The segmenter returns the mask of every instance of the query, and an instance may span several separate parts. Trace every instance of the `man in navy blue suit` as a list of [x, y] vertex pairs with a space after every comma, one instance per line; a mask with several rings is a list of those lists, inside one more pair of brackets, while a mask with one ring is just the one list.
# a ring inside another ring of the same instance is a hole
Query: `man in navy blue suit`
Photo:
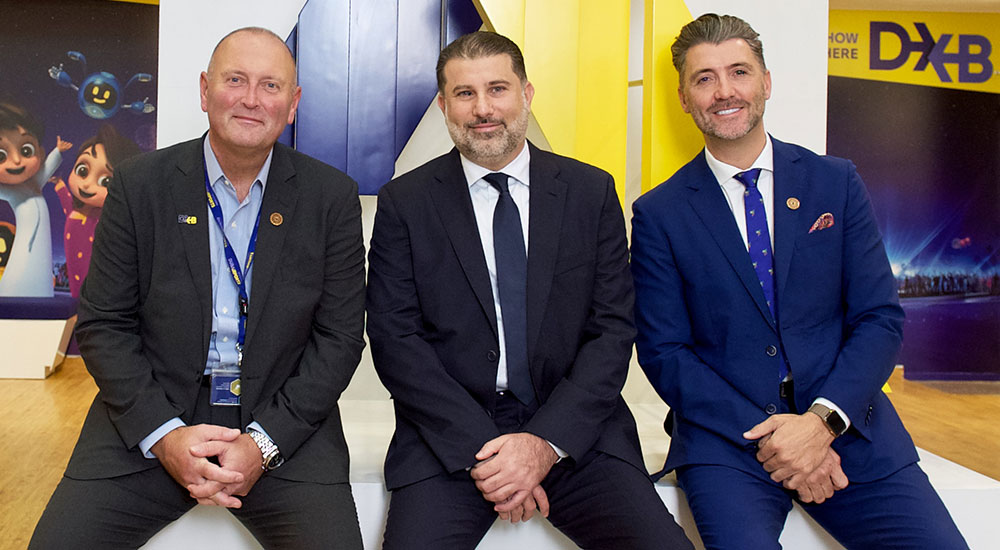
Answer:
[[664, 471], [676, 470], [706, 548], [779, 548], [778, 538], [794, 500], [847, 548], [968, 548], [947, 511], [918, 465], [914, 445], [881, 388], [891, 373], [902, 338], [903, 313], [896, 296], [895, 283], [864, 185], [850, 161], [822, 156], [768, 136], [761, 120], [772, 87], [757, 32], [737, 17], [706, 14], [684, 27], [672, 47], [673, 61], [680, 75], [679, 100], [704, 135], [706, 148], [668, 180], [634, 204], [632, 266], [637, 293], [638, 358], [645, 373], [670, 408], [671, 447]]
[[633, 293], [623, 215], [611, 176], [602, 170], [534, 147], [525, 140], [534, 88], [527, 79], [522, 54], [513, 41], [490, 31], [461, 36], [441, 52], [437, 66], [439, 102], [456, 148], [382, 187], [370, 247], [367, 304], [369, 337], [376, 371], [394, 399], [396, 424], [385, 462], [385, 485], [392, 491], [383, 548], [473, 549], [498, 517], [515, 522], [530, 518], [536, 509], [581, 548], [679, 549], [692, 547], [660, 500], [642, 462], [635, 422], [621, 395], [635, 331], [632, 319]]

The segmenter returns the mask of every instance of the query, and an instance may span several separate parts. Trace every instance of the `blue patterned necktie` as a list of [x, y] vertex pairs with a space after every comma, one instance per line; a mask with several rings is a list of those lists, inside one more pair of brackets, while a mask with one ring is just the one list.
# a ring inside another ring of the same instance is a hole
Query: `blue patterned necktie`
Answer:
[[[734, 178], [741, 182], [746, 188], [744, 192], [744, 204], [749, 255], [751, 260], [773, 320], [777, 323], [777, 313], [774, 292], [775, 294], [773, 256], [764, 202], [757, 185], [761, 169], [755, 168], [735, 175]], [[784, 380], [789, 372], [788, 366], [782, 356], [780, 371], [780, 379]]]
[[501, 173], [491, 173], [482, 178], [500, 192], [494, 213], [493, 234], [498, 289], [505, 340], [506, 365], [508, 378], [508, 387], [521, 402], [527, 405], [534, 401], [534, 394], [528, 365], [526, 325], [526, 302], [527, 260], [519, 211], [509, 192], [508, 175]]

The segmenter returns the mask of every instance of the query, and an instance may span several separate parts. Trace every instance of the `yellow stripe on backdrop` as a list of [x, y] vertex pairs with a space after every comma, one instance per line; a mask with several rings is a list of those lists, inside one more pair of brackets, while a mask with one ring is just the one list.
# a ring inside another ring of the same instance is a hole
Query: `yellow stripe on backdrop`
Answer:
[[681, 27], [692, 20], [692, 15], [683, 0], [646, 0], [645, 7], [642, 162], [641, 191], [645, 192], [667, 179], [678, 169], [689, 161], [704, 145], [704, 140], [688, 114], [684, 113], [678, 101], [678, 74], [672, 64], [670, 48]]
[[475, 4], [487, 28], [511, 38], [523, 50], [528, 77], [536, 88], [532, 109], [535, 118], [554, 152], [579, 159], [608, 171], [614, 176], [620, 201], [624, 201], [626, 166], [626, 144], [628, 77], [629, 0], [476, 0]]

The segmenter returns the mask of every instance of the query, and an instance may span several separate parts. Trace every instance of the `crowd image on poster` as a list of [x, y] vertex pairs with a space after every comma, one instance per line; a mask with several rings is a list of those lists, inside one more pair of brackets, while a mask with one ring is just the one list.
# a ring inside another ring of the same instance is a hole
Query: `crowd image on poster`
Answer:
[[5, 5], [0, 45], [0, 178], [0, 298], [77, 295], [86, 275], [94, 233], [115, 166], [129, 157], [155, 148], [158, 11], [157, 6], [101, 0], [42, 0]]

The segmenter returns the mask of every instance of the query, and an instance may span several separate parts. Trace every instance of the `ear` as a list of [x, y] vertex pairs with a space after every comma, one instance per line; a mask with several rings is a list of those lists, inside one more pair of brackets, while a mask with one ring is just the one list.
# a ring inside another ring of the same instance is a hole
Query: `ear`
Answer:
[[682, 86], [679, 86], [677, 90], [680, 103], [682, 108], [685, 113], [690, 114], [690, 110], [687, 104]]
[[440, 93], [437, 96], [437, 103], [441, 111], [446, 115], [446, 110], [445, 99], [442, 93], [438, 92]]
[[294, 122], [298, 107], [301, 97], [302, 90], [300, 86], [297, 86], [293, 96], [291, 107], [288, 117], [287, 124], [291, 124]]
[[208, 81], [207, 72], [201, 72], [199, 81], [200, 87], [200, 94], [201, 108], [203, 112], [207, 112], [207, 103]]
[[529, 80], [524, 87], [524, 95], [527, 106], [530, 108], [532, 100], [534, 93], [534, 89], [532, 84]]
[[770, 71], [765, 71], [764, 77], [764, 81], [765, 99], [770, 99], [771, 93], [771, 75]]

